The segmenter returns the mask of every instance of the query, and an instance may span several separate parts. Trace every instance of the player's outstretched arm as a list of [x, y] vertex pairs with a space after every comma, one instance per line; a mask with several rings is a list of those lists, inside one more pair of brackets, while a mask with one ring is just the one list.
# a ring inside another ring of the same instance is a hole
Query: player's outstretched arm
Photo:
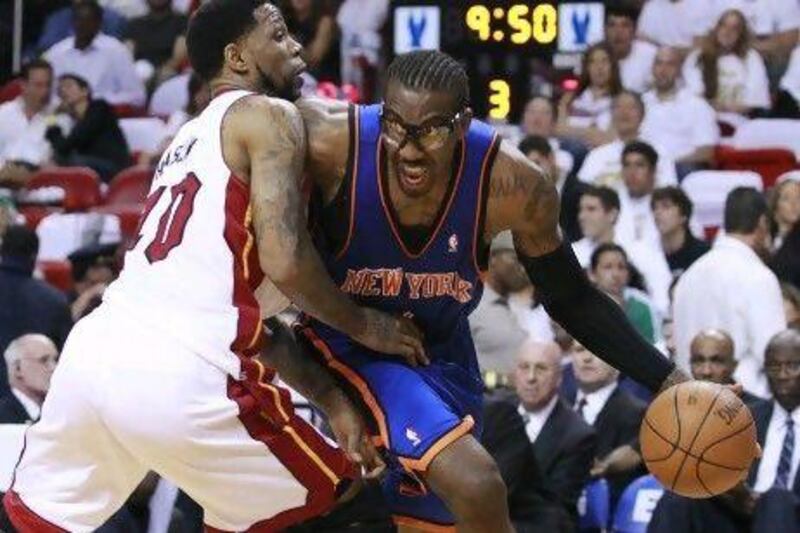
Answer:
[[492, 234], [508, 229], [512, 230], [515, 247], [521, 262], [549, 314], [588, 349], [627, 375], [656, 391], [688, 378], [635, 331], [618, 305], [590, 283], [569, 245], [562, 241], [558, 230], [559, 198], [552, 180], [509, 143], [503, 142], [492, 172], [488, 206], [487, 230]]
[[379, 351], [413, 357], [423, 352], [420, 333], [409, 321], [357, 305], [338, 289], [329, 276], [313, 245], [309, 234], [300, 187], [302, 167], [306, 149], [304, 128], [299, 112], [289, 101], [260, 96], [249, 96], [238, 101], [228, 113], [223, 124], [223, 143], [226, 160], [234, 169], [240, 168], [250, 176], [250, 190], [254, 229], [258, 245], [260, 263], [265, 273], [280, 290], [306, 313], [346, 333], [362, 344]]

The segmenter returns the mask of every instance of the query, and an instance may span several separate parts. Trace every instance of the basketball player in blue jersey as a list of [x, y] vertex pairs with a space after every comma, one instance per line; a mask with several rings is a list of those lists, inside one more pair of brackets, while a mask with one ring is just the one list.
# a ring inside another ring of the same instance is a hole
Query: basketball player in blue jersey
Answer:
[[309, 147], [306, 168], [316, 183], [315, 238], [329, 272], [341, 289], [361, 303], [411, 317], [425, 333], [427, 360], [416, 366], [362, 347], [348, 336], [312, 318], [303, 318], [297, 328], [299, 340], [345, 383], [366, 412], [377, 444], [383, 448], [388, 467], [383, 489], [400, 531], [445, 531], [457, 525], [459, 531], [512, 532], [504, 484], [491, 457], [479, 444], [482, 385], [466, 318], [480, 299], [489, 243], [500, 231], [511, 230], [518, 256], [550, 315], [588, 348], [625, 373], [655, 391], [687, 378], [633, 330], [619, 307], [589, 283], [568, 244], [562, 243], [558, 230], [559, 199], [552, 180], [508, 142], [501, 140], [490, 126], [471, 117], [466, 72], [456, 60], [435, 50], [399, 55], [387, 69], [383, 104], [354, 108], [342, 103], [305, 100], [297, 101], [307, 127]]

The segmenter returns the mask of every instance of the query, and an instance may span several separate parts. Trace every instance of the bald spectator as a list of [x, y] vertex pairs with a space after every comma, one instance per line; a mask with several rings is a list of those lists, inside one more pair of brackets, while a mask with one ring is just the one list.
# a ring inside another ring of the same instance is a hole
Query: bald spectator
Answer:
[[[0, 246], [0, 351], [4, 351], [12, 340], [26, 333], [41, 333], [54, 340], [58, 347], [62, 346], [72, 325], [69, 307], [65, 296], [55, 288], [33, 277], [33, 272], [39, 244], [36, 234], [25, 226], [10, 226], [7, 231]], [[9, 392], [5, 366], [0, 364], [0, 397]]]
[[767, 216], [767, 204], [762, 194], [754, 189], [741, 187], [733, 190], [726, 200], [724, 218], [725, 235], [718, 236], [711, 250], [693, 264], [681, 277], [676, 286], [673, 311], [678, 359], [676, 363], [688, 370], [691, 342], [698, 333], [708, 328], [723, 329], [733, 337], [737, 366], [735, 378], [746, 389], [757, 396], [767, 397], [769, 393], [763, 368], [763, 356], [769, 339], [776, 333], [787, 328], [778, 278], [760, 260], [768, 254], [770, 234]]
[[[710, 328], [699, 332], [692, 341], [690, 348], [690, 369], [694, 379], [725, 385], [735, 384], [734, 375], [737, 364], [734, 354], [734, 341], [728, 333], [722, 330]], [[762, 399], [744, 390], [740, 396], [745, 403], [751, 404]]]
[[485, 414], [484, 443], [497, 462], [508, 488], [509, 511], [517, 531], [521, 533], [540, 531], [573, 531], [577, 521], [577, 500], [588, 478], [594, 455], [596, 439], [595, 431], [557, 395], [561, 379], [561, 350], [557, 344], [528, 341], [519, 348], [512, 379], [516, 395], [507, 395], [486, 403]]
[[770, 401], [760, 401], [750, 405], [756, 427], [758, 441], [762, 449], [762, 457], [753, 462], [746, 481], [727, 493], [715, 498], [702, 500], [684, 498], [667, 492], [659, 502], [648, 529], [648, 533], [671, 533], [677, 531], [712, 531], [722, 533], [747, 531], [754, 533], [800, 533], [800, 444], [800, 330], [790, 329], [777, 334], [770, 339], [765, 355], [765, 368], [770, 390], [774, 399]]
[[95, 97], [103, 99], [113, 105], [120, 104], [135, 106], [142, 106], [145, 102], [145, 90], [144, 85], [136, 73], [132, 55], [125, 45], [116, 38], [100, 33], [103, 9], [93, 0], [80, 0], [73, 6], [73, 22], [75, 33], [74, 37], [68, 37], [54, 45], [45, 53], [45, 57], [53, 66], [56, 78], [60, 78], [63, 74], [74, 74], [88, 81]]
[[12, 341], [5, 350], [4, 355], [10, 393], [0, 399], [0, 424], [6, 423], [17, 424], [32, 422], [38, 420], [43, 402], [50, 386], [50, 380], [58, 359], [58, 351], [54, 343], [46, 336], [39, 334], [26, 334]]
[[642, 130], [642, 136], [665, 148], [676, 164], [679, 179], [692, 170], [709, 165], [713, 162], [714, 146], [719, 142], [719, 130], [714, 109], [702, 98], [679, 86], [679, 80], [682, 57], [675, 49], [666, 47], [658, 51], [653, 68], [654, 88], [643, 96], [646, 110]]
[[657, 189], [653, 192], [651, 199], [651, 207], [665, 257], [673, 277], [679, 276], [692, 264], [711, 248], [707, 243], [696, 238], [690, 230], [690, 224], [693, 208], [692, 202], [683, 190], [678, 187], [671, 186]]

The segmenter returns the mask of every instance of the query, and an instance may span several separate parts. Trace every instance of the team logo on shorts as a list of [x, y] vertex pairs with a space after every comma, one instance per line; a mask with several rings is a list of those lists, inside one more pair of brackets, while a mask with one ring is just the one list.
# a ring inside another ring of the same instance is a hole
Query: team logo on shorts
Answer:
[[449, 238], [448, 243], [448, 252], [451, 253], [456, 253], [458, 250], [458, 244], [459, 244], [457, 235], [456, 234], [452, 234]]
[[416, 432], [410, 427], [407, 427], [405, 434], [406, 438], [411, 442], [414, 447], [418, 446], [421, 442], [421, 440]]

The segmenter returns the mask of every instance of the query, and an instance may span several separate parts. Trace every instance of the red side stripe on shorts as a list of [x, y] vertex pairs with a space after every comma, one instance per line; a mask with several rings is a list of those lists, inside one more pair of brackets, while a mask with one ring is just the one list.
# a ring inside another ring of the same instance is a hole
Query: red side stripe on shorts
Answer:
[[68, 533], [67, 531], [51, 523], [38, 515], [25, 505], [25, 504], [15, 491], [11, 490], [4, 495], [3, 504], [10, 520], [19, 533]]

